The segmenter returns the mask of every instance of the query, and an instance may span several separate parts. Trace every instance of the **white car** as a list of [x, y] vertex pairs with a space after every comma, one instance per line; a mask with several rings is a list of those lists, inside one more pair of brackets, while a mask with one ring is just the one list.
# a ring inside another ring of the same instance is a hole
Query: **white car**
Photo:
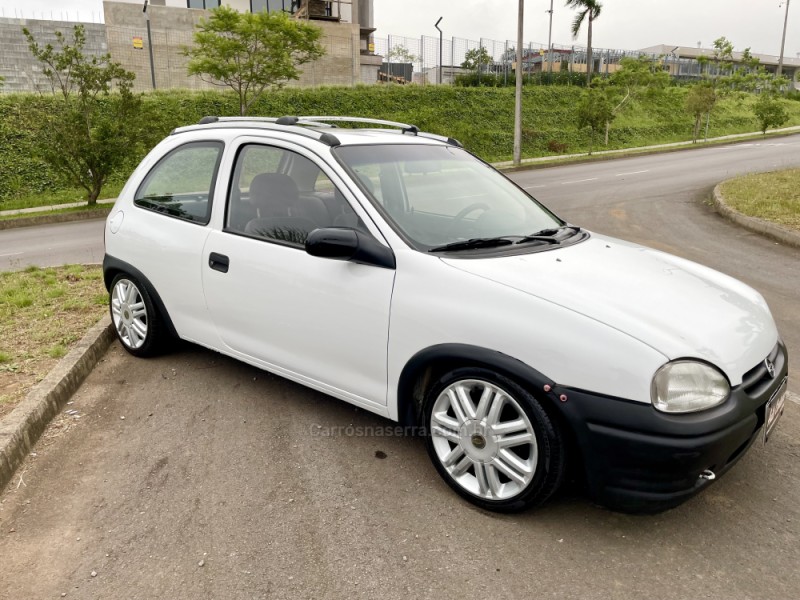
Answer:
[[457, 141], [421, 132], [414, 126], [384, 121], [341, 117], [205, 118], [197, 125], [177, 129], [148, 154], [128, 181], [106, 222], [104, 272], [114, 324], [121, 343], [132, 355], [147, 356], [162, 350], [167, 337], [175, 336], [252, 364], [413, 428], [424, 436], [433, 465], [452, 488], [474, 504], [489, 510], [514, 511], [542, 503], [560, 487], [569, 464], [582, 475], [591, 498], [618, 510], [653, 511], [677, 505], [726, 471], [757, 438], [765, 439], [782, 412], [787, 379], [787, 352], [762, 295], [728, 276], [674, 256], [590, 232], [562, 220], [497, 171], [464, 150]]

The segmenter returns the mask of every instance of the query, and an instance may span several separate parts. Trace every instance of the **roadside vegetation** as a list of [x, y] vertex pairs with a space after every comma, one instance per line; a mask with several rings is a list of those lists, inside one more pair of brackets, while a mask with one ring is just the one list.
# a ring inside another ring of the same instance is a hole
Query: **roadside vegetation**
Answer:
[[0, 417], [10, 412], [48, 372], [107, 310], [107, 294], [103, 285], [101, 268], [97, 266], [69, 265], [64, 267], [41, 269], [34, 266], [18, 272], [0, 273]]
[[[367, 116], [414, 123], [426, 130], [454, 137], [483, 159], [494, 161], [511, 159], [513, 144], [513, 112], [514, 90], [510, 88], [467, 88], [443, 86], [363, 86], [352, 88], [289, 88], [263, 95], [254, 104], [250, 112], [254, 115], [319, 114]], [[0, 184], [0, 210], [25, 206], [57, 204], [79, 198], [83, 195], [43, 161], [35, 149], [41, 125], [32, 115], [52, 107], [56, 101], [50, 96], [31, 95], [0, 95]], [[195, 123], [205, 115], [237, 115], [240, 111], [238, 96], [232, 92], [165, 91], [146, 94], [142, 99], [141, 118], [146, 124], [136, 144], [126, 150], [124, 163], [110, 176], [104, 195], [112, 198], [147, 151], [175, 127]], [[526, 158], [589, 151], [591, 130], [577, 127], [575, 110], [586, 88], [571, 86], [526, 86], [523, 95], [523, 154]], [[604, 126], [595, 137], [595, 149], [616, 149], [691, 140], [695, 118], [684, 109], [688, 88], [670, 87], [657, 94], [643, 94], [620, 110], [610, 126], [608, 145], [603, 144]], [[752, 110], [757, 96], [746, 94], [721, 99], [716, 104], [709, 128], [709, 136], [759, 131], [760, 125]], [[785, 125], [800, 125], [800, 102], [784, 101], [789, 118]]]
[[143, 124], [139, 118], [141, 97], [132, 93], [134, 74], [112, 60], [109, 53], [99, 57], [84, 54], [86, 35], [83, 25], [75, 25], [71, 36], [55, 30], [56, 45], [39, 43], [27, 27], [22, 30], [28, 42], [30, 52], [40, 64], [42, 73], [49, 82], [52, 92], [49, 110], [33, 110], [33, 117], [39, 124], [34, 151], [62, 180], [85, 191], [85, 197], [89, 205], [95, 204], [104, 186], [112, 175], [122, 168], [127, 154], [140, 139], [139, 130]]
[[726, 204], [746, 215], [767, 220], [800, 232], [800, 169], [789, 170], [748, 175], [730, 180], [722, 184], [721, 188]]
[[[109, 208], [105, 206], [96, 204], [90, 206], [86, 205], [85, 191], [72, 188], [63, 188], [65, 189], [48, 190], [19, 195], [0, 202], [0, 210], [17, 210], [36, 207], [49, 206], [55, 206], [64, 204], [79, 203], [85, 204], [79, 210]], [[116, 197], [123, 187], [124, 181], [115, 181], [103, 187], [103, 196], [111, 198]], [[58, 210], [53, 212], [75, 211], [74, 208]], [[0, 214], [0, 219], [4, 218]]]
[[[243, 13], [221, 6], [197, 24], [192, 46], [185, 49], [188, 73], [218, 87], [214, 92], [169, 91], [133, 94], [134, 75], [109, 57], [85, 55], [85, 31], [77, 24], [69, 35], [56, 31], [56, 43], [43, 45], [24, 27], [31, 54], [39, 62], [53, 94], [0, 95], [0, 211], [72, 202], [83, 196], [90, 207], [100, 198], [114, 197], [145, 154], [175, 127], [195, 123], [206, 115], [278, 116], [311, 114], [365, 116], [412, 123], [423, 129], [459, 139], [466, 148], [489, 162], [510, 159], [513, 146], [514, 89], [507, 87], [482, 87], [495, 65], [486, 48], [469, 49], [461, 67], [475, 71], [477, 87], [452, 86], [362, 86], [351, 88], [283, 88], [301, 75], [300, 66], [323, 55], [319, 28], [281, 13]], [[537, 85], [529, 81], [523, 92], [522, 156], [526, 158], [622, 149], [691, 140], [742, 133], [800, 124], [800, 104], [783, 97], [789, 81], [770, 74], [746, 48], [735, 65], [732, 43], [722, 36], [714, 42], [714, 53], [700, 58], [702, 74], [691, 86], [680, 85], [667, 72], [664, 57], [625, 57], [611, 74], [580, 75], [581, 85]], [[571, 32], [576, 37], [585, 26], [590, 65], [593, 24], [603, 10], [599, 0], [566, 0], [566, 5], [576, 11]], [[386, 53], [389, 61], [415, 62], [416, 58], [400, 45]], [[513, 85], [506, 72], [502, 80]]]
[[190, 58], [187, 68], [189, 75], [194, 75], [211, 84], [232, 89], [238, 97], [240, 115], [247, 115], [254, 103], [266, 92], [283, 87], [289, 80], [298, 80], [301, 73], [299, 66], [321, 57], [326, 52], [319, 42], [323, 30], [309, 22], [292, 18], [287, 13], [274, 11], [241, 12], [225, 6], [212, 10], [209, 19], [202, 18], [194, 35], [194, 45], [184, 52]]

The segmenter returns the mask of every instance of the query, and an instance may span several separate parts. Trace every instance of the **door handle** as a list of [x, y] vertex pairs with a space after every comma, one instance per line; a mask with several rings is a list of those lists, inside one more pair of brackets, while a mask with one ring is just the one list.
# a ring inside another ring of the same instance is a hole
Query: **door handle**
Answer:
[[219, 271], [223, 273], [227, 273], [229, 268], [229, 264], [230, 262], [229, 257], [224, 255], [213, 252], [211, 252], [209, 256], [209, 266], [211, 269]]

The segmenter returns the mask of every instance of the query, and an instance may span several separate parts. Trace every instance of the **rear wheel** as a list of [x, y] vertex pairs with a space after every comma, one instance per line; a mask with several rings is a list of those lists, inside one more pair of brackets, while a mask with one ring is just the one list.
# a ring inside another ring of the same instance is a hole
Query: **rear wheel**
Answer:
[[503, 512], [519, 511], [543, 503], [559, 488], [566, 468], [565, 441], [557, 425], [533, 396], [513, 381], [488, 369], [478, 368], [461, 368], [448, 373], [433, 386], [427, 395], [424, 412], [427, 426], [426, 443], [429, 455], [438, 472], [453, 489], [472, 503], [485, 509]]
[[110, 299], [110, 308], [111, 318], [119, 340], [128, 352], [139, 357], [153, 356], [163, 349], [164, 338], [162, 320], [154, 306], [145, 286], [135, 278], [126, 274], [119, 274], [114, 279], [111, 286]]

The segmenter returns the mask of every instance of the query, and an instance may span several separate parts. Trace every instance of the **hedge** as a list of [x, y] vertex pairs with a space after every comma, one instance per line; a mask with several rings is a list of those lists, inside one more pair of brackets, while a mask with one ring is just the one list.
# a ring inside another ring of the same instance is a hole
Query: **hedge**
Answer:
[[[513, 112], [514, 90], [510, 88], [477, 88], [442, 86], [374, 85], [349, 88], [289, 88], [266, 94], [254, 105], [253, 114], [268, 116], [315, 114], [365, 116], [412, 123], [425, 130], [457, 138], [471, 151], [489, 161], [506, 160], [511, 157], [513, 144]], [[35, 117], [37, 110], [57, 110], [53, 97], [33, 94], [0, 95], [0, 209], [4, 199], [68, 187], [35, 153], [39, 124]], [[576, 129], [574, 109], [582, 90], [574, 86], [525, 86], [523, 98], [523, 156], [530, 157], [554, 154], [548, 149], [557, 148], [569, 153], [587, 151], [589, 142], [588, 132]], [[204, 115], [236, 115], [238, 105], [233, 93], [221, 91], [196, 92], [172, 90], [144, 94], [143, 115], [146, 134], [130, 151], [130, 159], [116, 176], [117, 181], [124, 180], [149, 149], [177, 126], [195, 123]], [[640, 101], [618, 117], [611, 127], [609, 149], [669, 142], [690, 139], [693, 119], [684, 109], [685, 87], [668, 88], [662, 95]], [[712, 117], [709, 134], [713, 136], [758, 130], [750, 108], [753, 99], [749, 98], [729, 98], [719, 103]], [[800, 103], [791, 102], [787, 104], [791, 117], [789, 125], [800, 124]]]

